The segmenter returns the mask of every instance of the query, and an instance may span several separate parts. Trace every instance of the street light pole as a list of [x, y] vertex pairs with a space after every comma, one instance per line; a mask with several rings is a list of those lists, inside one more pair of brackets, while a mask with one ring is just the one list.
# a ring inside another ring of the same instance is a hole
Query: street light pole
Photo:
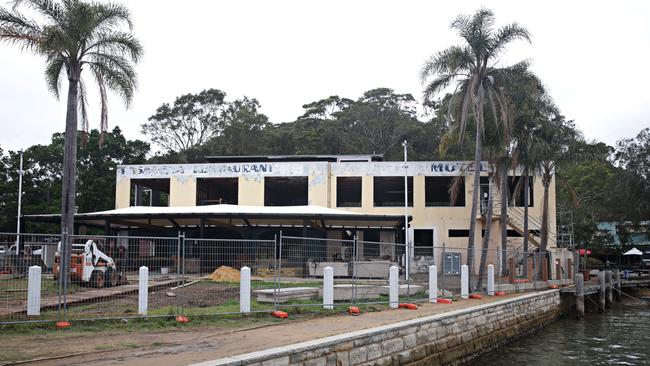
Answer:
[[19, 178], [18, 197], [17, 220], [17, 225], [16, 234], [17, 232], [16, 241], [16, 255], [19, 255], [20, 232], [21, 220], [22, 191], [23, 169], [23, 150], [18, 151], [20, 155], [19, 172]]
[[410, 273], [410, 250], [408, 228], [408, 176], [407, 153], [407, 142], [405, 139], [402, 144], [404, 151], [404, 167], [405, 171], [404, 176], [404, 225], [405, 249], [406, 259], [405, 264], [406, 272], [405, 277], [408, 282]]

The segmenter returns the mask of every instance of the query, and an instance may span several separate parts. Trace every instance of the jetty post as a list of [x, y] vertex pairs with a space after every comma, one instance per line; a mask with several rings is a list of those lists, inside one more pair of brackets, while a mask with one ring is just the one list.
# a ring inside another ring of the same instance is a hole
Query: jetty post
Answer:
[[584, 319], [585, 314], [584, 293], [584, 277], [582, 273], [576, 273], [574, 277], [574, 281], [576, 288], [575, 297], [576, 295], [576, 310], [578, 319]]
[[622, 298], [621, 289], [621, 277], [620, 270], [616, 269], [614, 273], [615, 281], [615, 297], [617, 302], [620, 302]]
[[599, 311], [601, 312], [605, 312], [606, 308], [606, 278], [605, 271], [600, 271], [598, 272], [599, 294]]
[[613, 289], [612, 272], [611, 270], [607, 270], [605, 271], [606, 277], [606, 300], [608, 307], [609, 305], [610, 307], [613, 302]]

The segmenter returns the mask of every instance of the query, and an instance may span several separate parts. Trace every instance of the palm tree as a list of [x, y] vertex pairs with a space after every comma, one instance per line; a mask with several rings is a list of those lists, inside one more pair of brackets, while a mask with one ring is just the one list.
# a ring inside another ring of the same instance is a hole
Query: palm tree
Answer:
[[[88, 124], [86, 101], [86, 88], [81, 75], [86, 69], [97, 84], [100, 93], [101, 109], [100, 127], [103, 132], [107, 130], [107, 90], [113, 90], [122, 98], [127, 106], [131, 102], [136, 85], [136, 75], [133, 64], [138, 62], [143, 52], [142, 46], [132, 34], [120, 29], [125, 25], [132, 31], [131, 14], [121, 5], [110, 3], [86, 2], [79, 0], [16, 0], [11, 10], [0, 7], [0, 40], [44, 57], [46, 61], [45, 78], [50, 91], [58, 98], [62, 77], [67, 77], [68, 85], [62, 191], [61, 224], [62, 233], [73, 233], [74, 226], [76, 160], [78, 117], [80, 111], [83, 130], [87, 130]], [[26, 8], [41, 16], [38, 20], [29, 18], [19, 11], [20, 6]], [[70, 248], [64, 241], [63, 270], [67, 269], [66, 262]]]
[[471, 270], [473, 262], [473, 255], [479, 199], [480, 173], [480, 165], [482, 154], [482, 139], [484, 130], [485, 110], [488, 109], [493, 115], [495, 123], [506, 123], [506, 102], [501, 89], [495, 83], [496, 66], [502, 52], [510, 42], [519, 39], [530, 41], [529, 31], [515, 23], [494, 30], [494, 13], [487, 9], [480, 9], [471, 16], [461, 14], [451, 23], [451, 28], [457, 31], [464, 41], [464, 45], [452, 46], [432, 56], [424, 65], [420, 74], [422, 83], [426, 85], [424, 92], [424, 100], [432, 100], [439, 92], [454, 84], [455, 88], [452, 98], [460, 99], [460, 107], [456, 117], [459, 132], [459, 143], [464, 139], [464, 134], [470, 114], [476, 127], [472, 202], [469, 231], [467, 264]]

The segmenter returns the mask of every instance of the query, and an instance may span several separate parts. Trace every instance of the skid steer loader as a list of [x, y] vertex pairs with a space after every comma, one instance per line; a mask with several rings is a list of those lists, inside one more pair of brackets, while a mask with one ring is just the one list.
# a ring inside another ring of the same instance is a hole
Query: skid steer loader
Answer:
[[[127, 283], [126, 274], [120, 269], [118, 269], [113, 259], [101, 251], [93, 240], [89, 240], [84, 244], [72, 244], [72, 249], [70, 263], [70, 279], [89, 286], [97, 288], [110, 287], [122, 285]], [[61, 258], [61, 242], [59, 242], [55, 256], [55, 262], [53, 268], [54, 279], [58, 280], [60, 274]]]

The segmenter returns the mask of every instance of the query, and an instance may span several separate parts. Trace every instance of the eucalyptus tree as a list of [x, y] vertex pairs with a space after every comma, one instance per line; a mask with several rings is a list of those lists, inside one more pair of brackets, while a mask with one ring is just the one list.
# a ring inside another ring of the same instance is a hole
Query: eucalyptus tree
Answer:
[[503, 51], [512, 41], [520, 39], [530, 41], [529, 31], [515, 23], [495, 29], [495, 18], [493, 12], [487, 9], [480, 9], [472, 15], [460, 15], [451, 24], [451, 28], [456, 31], [463, 40], [463, 44], [450, 47], [433, 55], [423, 66], [420, 75], [422, 83], [426, 85], [424, 92], [424, 99], [429, 100], [448, 87], [455, 86], [451, 99], [457, 99], [460, 103], [451, 103], [459, 106], [456, 111], [454, 121], [457, 125], [460, 144], [464, 140], [466, 128], [471, 117], [475, 126], [475, 142], [472, 204], [469, 229], [467, 265], [472, 268], [477, 215], [479, 206], [480, 164], [482, 156], [482, 140], [485, 128], [485, 111], [493, 116], [496, 125], [507, 123], [507, 108], [504, 91], [498, 84], [494, 74], [499, 70], [497, 66]]
[[[105, 132], [108, 122], [107, 91], [112, 90], [120, 96], [128, 107], [132, 100], [136, 84], [136, 73], [133, 65], [139, 61], [143, 52], [142, 46], [132, 33], [132, 20], [128, 9], [121, 5], [112, 3], [87, 2], [79, 0], [15, 0], [11, 9], [0, 8], [0, 41], [10, 44], [44, 57], [46, 62], [45, 77], [48, 88], [58, 99], [63, 77], [67, 78], [68, 82], [61, 211], [61, 231], [72, 233], [74, 229], [75, 191], [78, 115], [81, 114], [82, 129], [87, 130], [88, 122], [85, 84], [82, 76], [88, 74], [97, 85], [100, 96], [100, 129]], [[25, 16], [25, 10], [35, 13], [37, 18]], [[64, 245], [65, 259], [69, 254], [69, 245]]]

